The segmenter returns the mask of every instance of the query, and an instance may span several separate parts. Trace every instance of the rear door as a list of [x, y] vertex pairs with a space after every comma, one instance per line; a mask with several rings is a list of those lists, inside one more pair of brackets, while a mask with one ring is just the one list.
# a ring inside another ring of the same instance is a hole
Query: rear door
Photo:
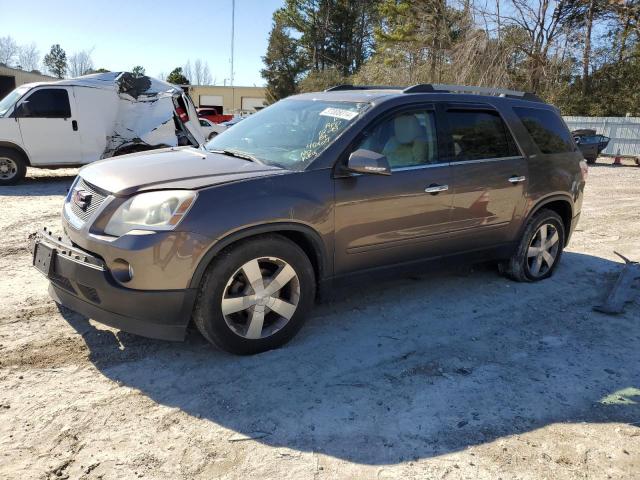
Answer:
[[178, 118], [184, 127], [190, 142], [194, 146], [198, 146], [204, 144], [206, 139], [205, 133], [199, 121], [198, 113], [189, 96], [184, 93], [176, 98], [179, 107], [185, 113], [182, 115], [178, 115]]
[[345, 153], [345, 160], [351, 152], [361, 148], [385, 154], [393, 172], [389, 176], [354, 174], [338, 175], [335, 181], [335, 270], [338, 275], [374, 267], [389, 265], [441, 255], [447, 251], [447, 238], [452, 204], [450, 167], [443, 159], [436, 132], [437, 116], [433, 106], [425, 105], [388, 114], [366, 129]]
[[52, 86], [36, 88], [20, 101], [16, 112], [24, 147], [33, 165], [51, 165], [78, 164], [82, 163], [82, 156], [81, 141], [76, 116], [76, 107], [72, 87]]
[[477, 250], [498, 245], [512, 240], [525, 210], [528, 169], [527, 161], [520, 151], [511, 132], [499, 113], [489, 105], [475, 106], [459, 104], [448, 106], [445, 116], [447, 121], [451, 160], [453, 196], [451, 227], [451, 247], [460, 252]]

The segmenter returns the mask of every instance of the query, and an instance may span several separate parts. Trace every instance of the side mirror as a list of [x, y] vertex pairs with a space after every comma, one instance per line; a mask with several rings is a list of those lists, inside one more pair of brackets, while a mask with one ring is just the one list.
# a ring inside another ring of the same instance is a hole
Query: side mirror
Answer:
[[27, 117], [29, 109], [28, 100], [25, 100], [15, 107], [13, 112], [12, 115], [14, 118], [18, 118]]
[[391, 175], [391, 169], [386, 157], [386, 156], [370, 150], [364, 149], [358, 149], [350, 154], [347, 164], [347, 170], [358, 173], [367, 174]]

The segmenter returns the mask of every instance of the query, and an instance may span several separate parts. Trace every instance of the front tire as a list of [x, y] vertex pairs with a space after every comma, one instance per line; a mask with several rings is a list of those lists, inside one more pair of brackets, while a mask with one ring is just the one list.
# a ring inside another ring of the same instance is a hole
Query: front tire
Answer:
[[522, 282], [530, 282], [542, 280], [552, 275], [560, 261], [565, 241], [565, 231], [562, 219], [556, 212], [543, 208], [530, 219], [524, 231], [517, 249], [513, 256], [507, 261], [500, 265], [501, 272], [511, 279]]
[[266, 235], [242, 241], [222, 251], [209, 266], [204, 274], [194, 312], [194, 323], [205, 338], [216, 346], [231, 353], [246, 355], [253, 354], [277, 348], [288, 342], [302, 327], [306, 314], [312, 305], [315, 297], [315, 277], [313, 268], [307, 256], [299, 246], [285, 238], [277, 235]]
[[0, 186], [17, 184], [26, 176], [26, 162], [22, 155], [12, 149], [0, 148]]

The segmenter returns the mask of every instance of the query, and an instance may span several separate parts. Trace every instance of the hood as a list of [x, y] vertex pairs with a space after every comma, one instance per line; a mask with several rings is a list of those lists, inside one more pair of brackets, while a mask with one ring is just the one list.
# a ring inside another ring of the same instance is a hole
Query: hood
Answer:
[[164, 189], [195, 189], [258, 177], [290, 173], [280, 168], [262, 165], [250, 161], [208, 152], [191, 147], [180, 147], [163, 149], [117, 157], [95, 162], [81, 169], [79, 175], [89, 183], [118, 196], [126, 196], [140, 191]]

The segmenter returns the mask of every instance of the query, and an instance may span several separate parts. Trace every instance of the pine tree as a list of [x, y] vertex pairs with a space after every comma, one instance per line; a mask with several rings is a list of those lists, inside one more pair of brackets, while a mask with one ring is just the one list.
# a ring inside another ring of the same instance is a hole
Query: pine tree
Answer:
[[132, 73], [134, 77], [141, 77], [145, 75], [145, 68], [139, 65], [132, 67], [131, 73]]
[[58, 78], [63, 78], [67, 71], [67, 59], [66, 54], [59, 44], [54, 44], [51, 48], [50, 52], [45, 56], [43, 62], [50, 72]]
[[272, 103], [296, 92], [299, 76], [304, 70], [304, 61], [296, 41], [290, 36], [281, 16], [276, 12], [272, 29], [269, 35], [269, 40], [266, 55], [262, 58], [265, 66], [261, 71], [261, 75], [267, 82], [267, 100]]
[[190, 82], [188, 78], [184, 76], [183, 72], [182, 67], [178, 67], [170, 72], [166, 79], [167, 82], [177, 85], [189, 85]]

